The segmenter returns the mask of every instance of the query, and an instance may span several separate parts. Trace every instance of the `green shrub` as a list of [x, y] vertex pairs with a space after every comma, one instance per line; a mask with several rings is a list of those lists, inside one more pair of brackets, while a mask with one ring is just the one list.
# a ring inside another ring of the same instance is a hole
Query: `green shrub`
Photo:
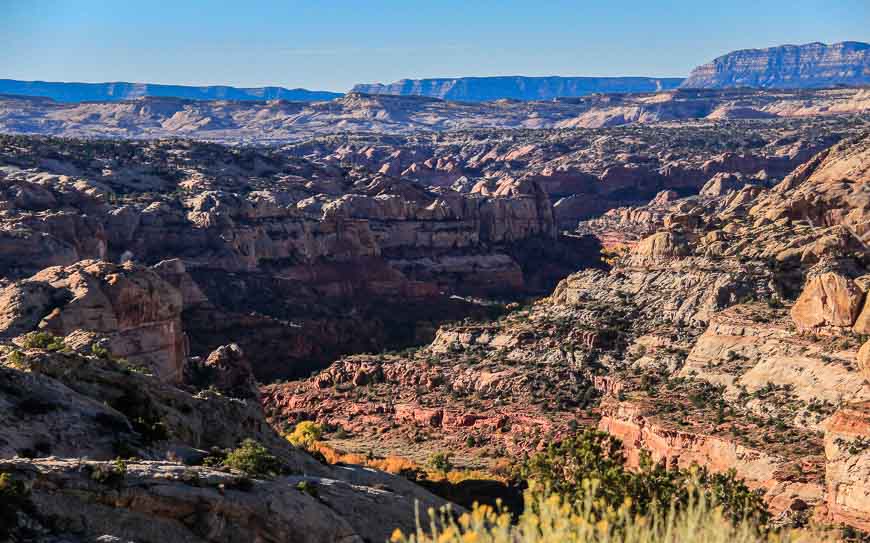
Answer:
[[275, 477], [283, 471], [283, 466], [280, 460], [268, 452], [266, 448], [259, 443], [251, 439], [245, 439], [239, 447], [228, 453], [222, 464], [225, 467], [237, 470], [250, 477], [265, 478]]
[[110, 359], [111, 357], [109, 350], [105, 347], [98, 343], [93, 343], [90, 347], [91, 354], [99, 358], [106, 359]]
[[118, 487], [122, 486], [126, 478], [127, 472], [127, 463], [123, 460], [119, 458], [112, 464], [98, 464], [90, 466], [90, 478], [94, 481], [104, 485]]
[[42, 349], [52, 351], [58, 351], [65, 350], [66, 346], [63, 338], [55, 336], [47, 332], [31, 332], [25, 336], [22, 342], [22, 347], [30, 349]]
[[445, 475], [449, 473], [454, 467], [452, 462], [450, 453], [438, 452], [431, 456], [428, 463], [432, 469]]
[[736, 521], [752, 518], [762, 524], [768, 521], [768, 514], [760, 494], [751, 490], [731, 472], [724, 474], [710, 474], [707, 470], [699, 468], [685, 469], [669, 468], [661, 463], [653, 464], [646, 455], [642, 456], [640, 470], [629, 470], [625, 464], [625, 459], [620, 441], [605, 433], [593, 429], [550, 445], [546, 451], [536, 454], [526, 462], [521, 471], [522, 477], [532, 482], [532, 486], [538, 494], [555, 494], [575, 503], [582, 503], [589, 498], [607, 508], [617, 509], [630, 499], [632, 514], [646, 514], [652, 509], [674, 507], [679, 509], [689, 503], [695, 494], [702, 494], [707, 500], [714, 500]]
[[317, 498], [318, 494], [317, 486], [313, 482], [303, 480], [296, 484], [296, 488], [300, 491], [306, 493], [315, 498]]
[[30, 504], [29, 499], [29, 493], [24, 483], [13, 479], [9, 473], [0, 473], [0, 541], [5, 541], [9, 540], [13, 530], [16, 528], [18, 512], [29, 508]]
[[19, 367], [23, 366], [26, 360], [26, 356], [22, 352], [17, 350], [13, 350], [8, 356], [8, 361], [15, 367]]

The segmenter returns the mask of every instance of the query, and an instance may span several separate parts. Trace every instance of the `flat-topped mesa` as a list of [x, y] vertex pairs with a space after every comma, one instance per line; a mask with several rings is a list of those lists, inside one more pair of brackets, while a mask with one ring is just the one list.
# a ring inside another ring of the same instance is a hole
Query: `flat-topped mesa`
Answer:
[[371, 94], [433, 97], [447, 100], [476, 102], [506, 99], [521, 100], [548, 100], [561, 97], [578, 97], [598, 93], [654, 92], [676, 88], [682, 82], [682, 78], [616, 77], [541, 77], [502, 76], [498, 77], [465, 77], [459, 78], [405, 79], [388, 84], [356, 84], [350, 92]]
[[680, 87], [689, 88], [761, 87], [766, 88], [807, 88], [832, 87], [840, 85], [861, 86], [870, 85], [870, 44], [859, 42], [842, 42], [829, 45], [817, 42], [801, 45], [785, 45], [761, 49], [738, 50], [719, 57], [711, 62], [695, 68]]

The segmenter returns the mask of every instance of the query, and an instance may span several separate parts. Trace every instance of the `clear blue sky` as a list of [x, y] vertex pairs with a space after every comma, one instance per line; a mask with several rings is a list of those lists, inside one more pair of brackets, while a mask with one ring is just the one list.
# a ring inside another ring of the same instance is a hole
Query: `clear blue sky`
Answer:
[[345, 92], [356, 82], [387, 82], [402, 78], [484, 75], [624, 75], [683, 76], [696, 65], [734, 49], [816, 41], [870, 41], [870, 0], [665, 0], [527, 1], [449, 0], [420, 2], [407, 0], [297, 2], [282, 0], [0, 0], [0, 78], [70, 81], [129, 81], [180, 84], [278, 85]]

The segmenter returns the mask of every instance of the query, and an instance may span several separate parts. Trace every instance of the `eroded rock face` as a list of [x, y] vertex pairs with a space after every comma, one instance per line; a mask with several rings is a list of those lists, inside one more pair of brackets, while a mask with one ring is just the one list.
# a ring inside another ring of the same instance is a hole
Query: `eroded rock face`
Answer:
[[[335, 479], [301, 475], [285, 476], [272, 480], [244, 480], [238, 475], [203, 467], [194, 467], [159, 461], [135, 461], [126, 463], [123, 473], [107, 481], [99, 480], [95, 473], [117, 469], [115, 463], [49, 458], [36, 460], [14, 459], [0, 460], [0, 470], [27, 484], [37, 513], [27, 518], [31, 528], [42, 528], [48, 536], [51, 532], [46, 526], [64, 526], [65, 535], [90, 540], [106, 536], [133, 541], [205, 541], [226, 542], [273, 541], [327, 542], [344, 541], [358, 543], [387, 540], [394, 526], [413, 531], [416, 506], [438, 507], [445, 503], [407, 481], [368, 469], [352, 466], [338, 468]], [[301, 484], [312, 490], [300, 489]]]
[[733, 469], [749, 487], [763, 490], [765, 500], [772, 511], [778, 513], [787, 510], [797, 501], [816, 506], [823, 501], [824, 490], [820, 480], [791, 480], [783, 477], [788, 462], [781, 458], [761, 450], [755, 450], [725, 438], [679, 430], [644, 415], [642, 409], [630, 404], [606, 406], [598, 428], [620, 439], [626, 449], [629, 466], [638, 466], [641, 452], [646, 451], [655, 462], [664, 462], [668, 465], [686, 468], [696, 465], [702, 465], [715, 472], [726, 472]]
[[834, 521], [848, 524], [864, 530], [870, 529], [870, 402], [863, 402], [844, 406], [835, 413], [828, 424], [825, 440], [827, 492], [827, 505]]
[[857, 356], [857, 362], [859, 367], [863, 373], [866, 380], [870, 381], [870, 341], [864, 343], [864, 345], [860, 349]]

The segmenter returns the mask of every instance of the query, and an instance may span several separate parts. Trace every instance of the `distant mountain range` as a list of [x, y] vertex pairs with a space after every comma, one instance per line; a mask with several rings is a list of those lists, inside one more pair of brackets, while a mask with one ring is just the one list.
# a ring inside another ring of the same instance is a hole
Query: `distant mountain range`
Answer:
[[557, 76], [545, 77], [500, 76], [496, 77], [474, 77], [423, 79], [405, 79], [389, 84], [357, 84], [351, 92], [371, 94], [409, 95], [424, 96], [456, 101], [478, 102], [502, 99], [531, 100], [547, 100], [560, 97], [579, 97], [597, 93], [652, 92], [677, 88], [683, 80], [682, 78], [616, 77], [561, 77]]
[[[870, 44], [859, 42], [842, 42], [829, 45], [819, 42], [802, 45], [785, 45], [763, 49], [748, 49], [731, 52], [693, 70], [688, 78], [620, 77], [534, 77], [516, 76], [404, 79], [388, 84], [376, 83], [355, 85], [350, 92], [356, 94], [414, 96], [431, 97], [450, 101], [483, 102], [505, 99], [533, 101], [578, 97], [597, 94], [660, 92], [680, 88], [719, 89], [740, 87], [793, 89], [870, 85]], [[273, 87], [242, 88], [227, 86], [189, 86], [118, 82], [114, 83], [68, 83], [0, 79], [0, 94], [46, 97], [59, 102], [118, 101], [147, 97], [169, 97], [197, 100], [226, 100], [249, 101], [280, 100], [295, 102], [327, 101], [342, 97], [342, 93]]]
[[751, 49], [734, 51], [696, 68], [682, 84], [683, 88], [718, 88], [741, 87], [768, 88], [816, 88], [839, 86], [870, 86], [870, 44], [859, 42], [842, 42], [829, 45], [816, 42], [803, 45], [785, 45], [763, 49]]
[[340, 97], [342, 93], [273, 87], [242, 88], [227, 86], [190, 86], [119, 82], [103, 83], [48, 82], [38, 81], [23, 81], [7, 79], [0, 79], [0, 94], [47, 97], [60, 102], [107, 101], [116, 101], [147, 97], [172, 97], [199, 100], [281, 100], [305, 102], [329, 100]]

